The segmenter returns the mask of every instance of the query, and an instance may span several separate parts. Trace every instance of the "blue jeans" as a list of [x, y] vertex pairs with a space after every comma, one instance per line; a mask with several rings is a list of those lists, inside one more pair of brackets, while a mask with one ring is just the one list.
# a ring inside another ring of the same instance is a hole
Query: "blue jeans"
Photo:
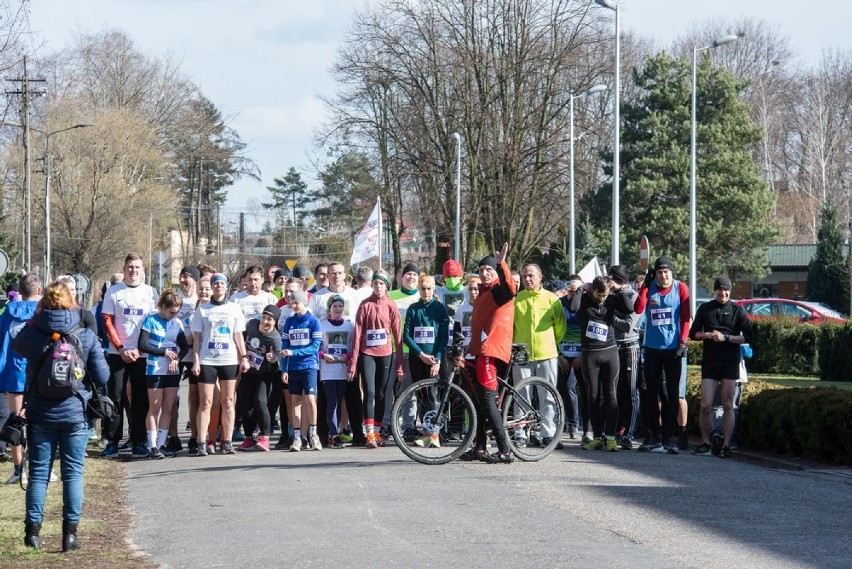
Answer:
[[29, 457], [29, 481], [26, 494], [26, 513], [25, 524], [41, 524], [43, 517], [43, 509], [51, 467], [58, 445], [63, 492], [63, 521], [78, 522], [81, 516], [83, 500], [83, 468], [88, 438], [88, 425], [84, 422], [79, 424], [64, 423], [29, 424], [27, 428]]

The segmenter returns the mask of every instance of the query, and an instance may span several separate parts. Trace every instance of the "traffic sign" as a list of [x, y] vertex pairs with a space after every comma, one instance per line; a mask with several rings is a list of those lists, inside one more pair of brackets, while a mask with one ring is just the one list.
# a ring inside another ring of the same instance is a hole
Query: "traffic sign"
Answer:
[[650, 256], [650, 243], [648, 239], [645, 235], [642, 235], [639, 242], [639, 254], [640, 266], [642, 273], [646, 273], [648, 269], [649, 262]]
[[75, 283], [78, 295], [84, 295], [88, 293], [91, 287], [91, 282], [89, 278], [83, 274], [79, 273], [74, 273], [76, 274], [71, 275]]
[[9, 261], [8, 256], [4, 250], [0, 250], [0, 276], [4, 275], [7, 271], [9, 266]]

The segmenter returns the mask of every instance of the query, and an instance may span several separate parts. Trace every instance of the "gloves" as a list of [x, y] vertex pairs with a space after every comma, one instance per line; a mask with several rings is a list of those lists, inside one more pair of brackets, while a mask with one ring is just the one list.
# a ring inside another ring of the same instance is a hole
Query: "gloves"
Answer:
[[645, 277], [645, 279], [643, 285], [647, 289], [650, 285], [655, 279], [656, 278], [656, 274], [653, 268], [649, 268], [649, 269]]
[[676, 357], [679, 358], [683, 358], [687, 357], [687, 345], [681, 345], [677, 348], [676, 353]]

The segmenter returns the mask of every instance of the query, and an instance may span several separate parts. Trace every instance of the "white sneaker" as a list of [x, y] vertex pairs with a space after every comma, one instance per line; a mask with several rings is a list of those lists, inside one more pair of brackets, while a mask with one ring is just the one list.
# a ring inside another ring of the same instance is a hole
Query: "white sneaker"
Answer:
[[322, 450], [322, 445], [318, 436], [315, 434], [310, 437], [310, 450], [317, 451]]
[[301, 451], [302, 446], [301, 437], [294, 437], [294, 439], [289, 449], [290, 452], [297, 452]]

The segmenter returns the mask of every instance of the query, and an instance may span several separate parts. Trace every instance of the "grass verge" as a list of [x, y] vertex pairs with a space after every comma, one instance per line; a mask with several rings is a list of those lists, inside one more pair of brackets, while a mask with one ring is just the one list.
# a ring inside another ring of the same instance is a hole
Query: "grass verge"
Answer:
[[[83, 515], [78, 532], [81, 550], [66, 554], [61, 553], [62, 482], [50, 483], [44, 510], [44, 521], [41, 532], [43, 550], [35, 551], [23, 545], [25, 493], [18, 484], [0, 486], [0, 565], [5, 569], [36, 569], [64, 567], [78, 569], [149, 569], [156, 566], [144, 558], [135, 557], [125, 541], [130, 522], [123, 485], [124, 477], [122, 466], [112, 461], [90, 458], [85, 461], [84, 474], [85, 493]], [[11, 464], [5, 464], [1, 470], [4, 482], [11, 472]], [[58, 459], [54, 464], [58, 472], [59, 464]], [[90, 449], [90, 456], [96, 453]]]

